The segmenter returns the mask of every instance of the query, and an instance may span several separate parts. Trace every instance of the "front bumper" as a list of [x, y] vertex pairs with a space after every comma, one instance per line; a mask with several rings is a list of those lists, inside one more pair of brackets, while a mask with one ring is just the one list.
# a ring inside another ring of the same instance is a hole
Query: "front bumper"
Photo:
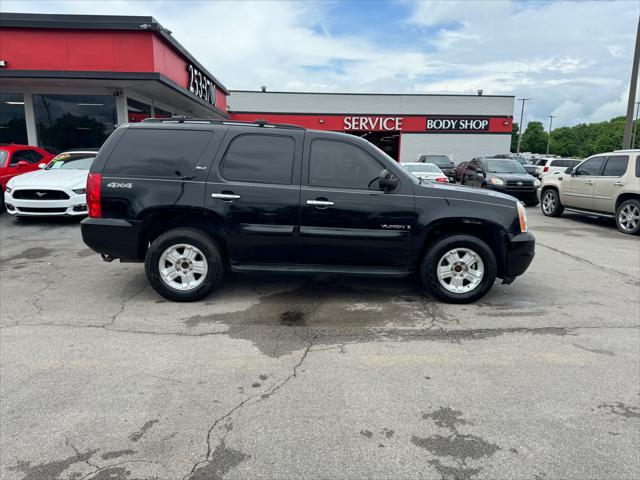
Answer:
[[[4, 191], [4, 201], [7, 213], [16, 216], [83, 216], [87, 215], [86, 194], [76, 194], [72, 190], [62, 189], [69, 197], [68, 199], [58, 200], [47, 200], [17, 199], [12, 196], [18, 190], [14, 190], [10, 193]], [[29, 187], [30, 191], [36, 188]], [[42, 188], [48, 190], [51, 188]]]
[[487, 187], [488, 189], [492, 190], [512, 196], [520, 200], [526, 201], [535, 200], [537, 199], [537, 192], [540, 188], [530, 189], [515, 189], [503, 186], [499, 186], [488, 184]]
[[535, 254], [535, 237], [530, 232], [512, 235], [507, 243], [505, 255], [505, 266], [503, 275], [504, 283], [511, 283], [515, 277], [521, 275], [525, 272], [532, 262]]
[[88, 247], [104, 256], [112, 257], [128, 261], [142, 261], [144, 257], [144, 247], [141, 236], [140, 221], [105, 218], [86, 218], [81, 223], [81, 231], [83, 240]]

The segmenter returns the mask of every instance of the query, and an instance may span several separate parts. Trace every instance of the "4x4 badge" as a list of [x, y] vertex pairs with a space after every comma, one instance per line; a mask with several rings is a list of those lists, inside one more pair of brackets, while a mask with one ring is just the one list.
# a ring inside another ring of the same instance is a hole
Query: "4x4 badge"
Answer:
[[106, 185], [109, 188], [126, 188], [131, 189], [132, 187], [132, 183], [125, 183], [111, 182]]

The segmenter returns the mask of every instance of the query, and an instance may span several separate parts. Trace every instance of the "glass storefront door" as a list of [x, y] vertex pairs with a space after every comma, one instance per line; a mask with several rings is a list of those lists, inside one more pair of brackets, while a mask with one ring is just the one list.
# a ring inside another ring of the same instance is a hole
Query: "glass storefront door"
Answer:
[[108, 95], [57, 95], [51, 94], [43, 95], [33, 94], [38, 135], [40, 146], [52, 151], [60, 151], [79, 148], [99, 148], [106, 139], [113, 131], [117, 123], [116, 103], [115, 97]]

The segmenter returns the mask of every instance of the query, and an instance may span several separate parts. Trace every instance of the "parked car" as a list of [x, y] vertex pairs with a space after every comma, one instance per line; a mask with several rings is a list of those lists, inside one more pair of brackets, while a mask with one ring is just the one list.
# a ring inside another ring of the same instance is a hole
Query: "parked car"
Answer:
[[440, 168], [433, 164], [429, 163], [420, 163], [417, 162], [413, 163], [401, 163], [400, 165], [419, 179], [427, 181], [433, 181], [439, 183], [449, 183], [448, 177], [444, 174]]
[[524, 206], [511, 197], [496, 193], [421, 182], [367, 140], [346, 134], [259, 122], [196, 121], [155, 119], [118, 127], [101, 148], [87, 179], [88, 217], [81, 222], [83, 241], [106, 260], [144, 261], [147, 278], [156, 291], [174, 302], [200, 300], [221, 283], [228, 268], [234, 272], [269, 272], [399, 277], [417, 273], [424, 286], [445, 302], [469, 303], [489, 292], [497, 276], [507, 284], [525, 272], [534, 257], [535, 238], [528, 231]]
[[619, 230], [625, 234], [640, 234], [640, 150], [634, 150], [620, 150], [594, 155], [583, 161], [575, 168], [568, 167], [563, 174], [543, 176], [540, 190], [541, 208], [544, 215], [554, 217], [560, 216], [566, 210], [599, 216], [614, 217]]
[[456, 179], [456, 172], [455, 165], [450, 159], [447, 155], [433, 155], [421, 154], [416, 162], [421, 163], [430, 163], [435, 165], [439, 167], [444, 174], [448, 177], [451, 183], [455, 183]]
[[15, 176], [38, 169], [39, 165], [45, 164], [55, 156], [40, 148], [27, 145], [9, 144], [0, 144], [0, 212], [4, 210], [4, 194], [8, 181]]
[[542, 158], [537, 160], [535, 169], [536, 167], [535, 176], [541, 179], [545, 175], [549, 174], [564, 173], [568, 167], [574, 168], [583, 160], [570, 158]]
[[461, 182], [463, 177], [464, 172], [469, 162], [465, 161], [460, 163], [456, 165], [456, 181]]
[[526, 173], [523, 167], [518, 161], [510, 159], [489, 157], [489, 158], [480, 157], [471, 161], [465, 170], [462, 184], [464, 185], [497, 191], [511, 195], [521, 200], [528, 206], [536, 206], [539, 202], [536, 193], [536, 191], [540, 184], [539, 180]]
[[87, 214], [86, 197], [86, 183], [89, 169], [98, 151], [72, 151], [59, 154], [46, 165], [41, 164], [42, 169], [14, 177], [8, 182], [4, 196], [5, 205], [8, 213], [15, 216], [81, 216]]
[[516, 154], [511, 153], [507, 154], [499, 154], [486, 157], [489, 158], [500, 158], [511, 159], [515, 160], [522, 165], [526, 173], [530, 175], [535, 176], [536, 170], [536, 166], [530, 162], [529, 158]]

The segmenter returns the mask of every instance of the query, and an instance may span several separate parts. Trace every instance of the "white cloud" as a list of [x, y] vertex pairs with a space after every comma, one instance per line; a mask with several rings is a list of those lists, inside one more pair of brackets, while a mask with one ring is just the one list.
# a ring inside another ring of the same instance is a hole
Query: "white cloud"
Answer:
[[381, 92], [472, 93], [481, 88], [488, 94], [509, 94], [533, 98], [527, 105], [527, 118], [544, 120], [552, 112], [558, 112], [558, 126], [625, 114], [621, 94], [628, 86], [635, 30], [639, 8], [637, 2], [564, 2], [538, 3], [487, 1], [441, 1], [398, 4], [412, 10], [401, 33], [412, 36], [400, 46], [395, 44], [391, 32], [385, 32], [386, 18], [370, 26], [371, 34], [356, 34], [336, 26], [332, 4], [308, 2], [184, 2], [123, 0], [111, 2], [81, 1], [25, 1], [2, 0], [2, 10], [53, 13], [152, 15], [181, 43], [229, 88], [256, 89], [265, 84], [271, 90]]

